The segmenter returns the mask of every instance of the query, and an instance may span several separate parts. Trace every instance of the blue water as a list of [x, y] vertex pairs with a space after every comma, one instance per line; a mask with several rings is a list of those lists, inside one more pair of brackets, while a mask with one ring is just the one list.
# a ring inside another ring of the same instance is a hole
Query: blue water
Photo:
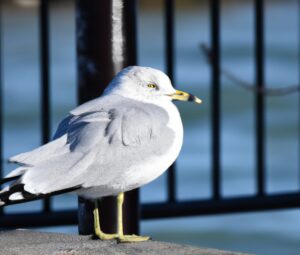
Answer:
[[[205, 101], [201, 107], [191, 104], [178, 104], [183, 117], [185, 130], [184, 145], [178, 161], [177, 182], [179, 199], [206, 198], [210, 196], [210, 156], [210, 69], [199, 47], [200, 43], [210, 44], [208, 7], [202, 1], [177, 1], [177, 5], [184, 8], [176, 10], [176, 75], [175, 84], [180, 89], [194, 93]], [[5, 119], [4, 134], [5, 158], [20, 152], [32, 149], [40, 144], [39, 101], [39, 64], [37, 7], [14, 5], [5, 5], [3, 13], [3, 68]], [[300, 246], [299, 230], [300, 210], [285, 210], [273, 212], [239, 214], [222, 216], [192, 217], [168, 220], [143, 221], [141, 225], [143, 234], [151, 235], [154, 239], [261, 254], [299, 254]], [[222, 82], [222, 195], [227, 196], [255, 194], [255, 167], [254, 163], [255, 137], [253, 93], [246, 91], [224, 78]], [[297, 94], [267, 98], [267, 192], [285, 192], [298, 190], [299, 185], [299, 154], [298, 141], [299, 103]], [[66, 113], [76, 105], [76, 71], [74, 7], [71, 1], [63, 4], [52, 4], [51, 21], [51, 80], [52, 124], [53, 130]], [[266, 17], [266, 82], [268, 87], [281, 87], [298, 84], [299, 78], [298, 52], [297, 1], [268, 1]], [[231, 1], [222, 6], [222, 66], [232, 71], [239, 77], [251, 83], [254, 79], [254, 54], [253, 9], [250, 1]], [[140, 13], [138, 26], [139, 38], [138, 42], [139, 64], [164, 69], [163, 22], [162, 11], [155, 9], [145, 9]], [[162, 201], [166, 198], [165, 183], [165, 176], [142, 188], [142, 202]], [[56, 209], [76, 207], [76, 197], [72, 195], [54, 197], [54, 205]], [[41, 206], [40, 201], [8, 207], [4, 210], [11, 211], [24, 210], [28, 211], [39, 210]], [[47, 228], [47, 231], [57, 231], [71, 233], [76, 233], [76, 227]], [[14, 167], [5, 165], [5, 172], [10, 171]], [[183, 6], [189, 2], [192, 7]]]

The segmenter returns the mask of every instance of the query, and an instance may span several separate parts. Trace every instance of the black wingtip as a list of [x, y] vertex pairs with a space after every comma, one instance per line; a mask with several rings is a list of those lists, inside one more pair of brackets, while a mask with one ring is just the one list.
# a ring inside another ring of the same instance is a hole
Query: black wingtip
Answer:
[[[64, 193], [68, 193], [79, 189], [82, 187], [80, 186], [76, 186], [69, 188], [49, 193], [45, 194], [33, 194], [29, 192], [27, 192], [24, 188], [24, 184], [20, 183], [15, 183], [6, 190], [3, 190], [0, 194], [0, 207], [8, 205], [18, 204], [21, 203], [33, 201], [46, 198], [52, 196], [59, 195]], [[20, 193], [23, 198], [21, 199], [10, 199], [11, 195], [17, 194], [15, 193]]]
[[21, 175], [16, 176], [7, 178], [4, 178], [0, 180], [0, 185], [11, 181], [17, 180], [20, 176]]

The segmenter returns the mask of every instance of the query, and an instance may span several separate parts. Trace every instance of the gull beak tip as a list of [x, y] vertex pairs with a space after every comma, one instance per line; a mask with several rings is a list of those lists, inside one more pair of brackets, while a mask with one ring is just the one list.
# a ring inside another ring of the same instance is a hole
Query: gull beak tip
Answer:
[[196, 98], [194, 102], [198, 104], [202, 104], [202, 100], [198, 98]]

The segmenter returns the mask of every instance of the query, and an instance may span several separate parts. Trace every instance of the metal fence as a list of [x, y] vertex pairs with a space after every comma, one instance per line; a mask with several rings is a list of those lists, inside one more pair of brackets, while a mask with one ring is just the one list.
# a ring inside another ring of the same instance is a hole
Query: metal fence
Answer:
[[[263, 0], [254, 0], [253, 7], [253, 12], [255, 16], [255, 22], [254, 26], [255, 36], [253, 43], [255, 47], [255, 78], [256, 90], [254, 106], [255, 112], [256, 133], [255, 137], [256, 145], [256, 195], [241, 195], [233, 198], [223, 197], [221, 191], [221, 180], [222, 172], [220, 143], [221, 139], [221, 98], [220, 81], [221, 77], [220, 56], [220, 18], [221, 0], [210, 0], [210, 9], [211, 25], [210, 29], [211, 39], [210, 51], [212, 56], [211, 61], [211, 154], [212, 176], [211, 181], [212, 197], [205, 199], [178, 201], [176, 194], [176, 165], [172, 166], [168, 173], [167, 183], [166, 187], [168, 196], [165, 202], [144, 203], [140, 205], [141, 219], [150, 219], [183, 216], [243, 212], [300, 207], [300, 191], [286, 193], [270, 194], [266, 193], [266, 171], [265, 162], [266, 158], [265, 141], [265, 95], [259, 92], [264, 88], [265, 80], [264, 58], [265, 54], [265, 34], [264, 27], [265, 13]], [[17, 227], [63, 225], [74, 224], [78, 222], [76, 210], [53, 211], [50, 200], [44, 200], [42, 212], [10, 214], [1, 213], [0, 222], [0, 227], [12, 228]], [[49, 140], [50, 121], [49, 114], [50, 105], [49, 94], [49, 32], [48, 15], [49, 9], [47, 0], [41, 0], [39, 12], [40, 19], [41, 75], [41, 102], [42, 114], [41, 118], [42, 128], [42, 138], [43, 144]], [[172, 80], [174, 76], [174, 23], [174, 0], [164, 0], [165, 34], [165, 55], [167, 72]], [[77, 0], [77, 9], [81, 6], [84, 1]], [[0, 134], [3, 123], [0, 118]], [[110, 73], [106, 76], [107, 80], [114, 73]], [[0, 139], [0, 154], [3, 145]], [[130, 17], [134, 16], [135, 12], [131, 12]], [[135, 25], [128, 22], [124, 25]], [[4, 97], [0, 93], [0, 101]], [[95, 0], [88, 3], [98, 2]], [[93, 8], [93, 12], [98, 11]], [[131, 63], [135, 61], [130, 59]], [[133, 0], [131, 4], [135, 4]]]

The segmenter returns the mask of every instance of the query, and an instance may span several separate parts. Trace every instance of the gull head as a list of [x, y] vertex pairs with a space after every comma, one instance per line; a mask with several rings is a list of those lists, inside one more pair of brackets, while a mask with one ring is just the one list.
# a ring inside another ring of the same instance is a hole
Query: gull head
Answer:
[[147, 67], [135, 66], [131, 66], [124, 69], [117, 74], [106, 89], [104, 93], [107, 95], [110, 94], [116, 94], [125, 97], [146, 102], [150, 102], [155, 103], [155, 101], [168, 100], [192, 101], [197, 103], [201, 103], [200, 99], [188, 93], [174, 89], [171, 82], [169, 78], [166, 74], [159, 70], [153, 68]]

